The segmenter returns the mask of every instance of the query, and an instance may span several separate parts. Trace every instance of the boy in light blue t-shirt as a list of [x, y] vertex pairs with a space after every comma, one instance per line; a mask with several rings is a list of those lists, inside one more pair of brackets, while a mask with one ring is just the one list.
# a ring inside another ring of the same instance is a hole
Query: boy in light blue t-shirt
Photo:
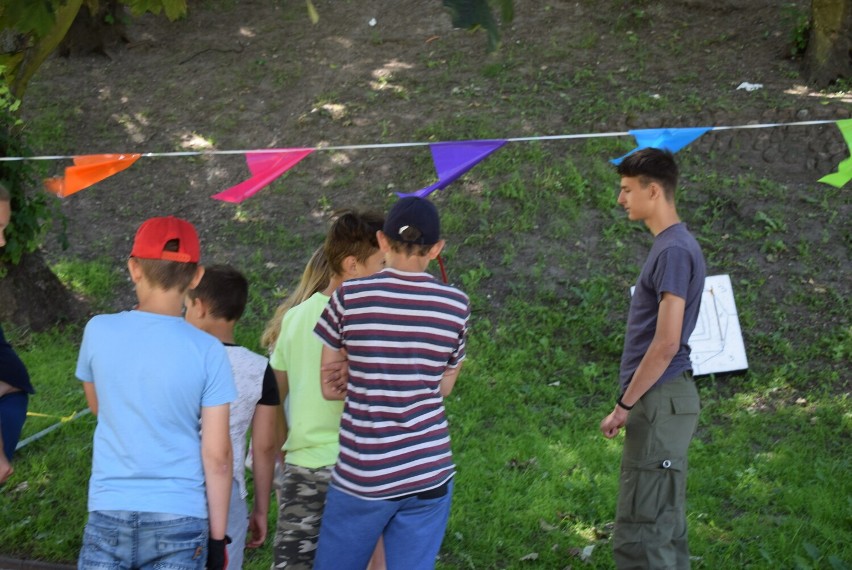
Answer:
[[227, 519], [232, 479], [232, 452], [229, 434], [229, 405], [237, 395], [225, 348], [216, 338], [193, 327], [182, 318], [185, 290], [195, 286], [203, 275], [198, 237], [191, 223], [172, 217], [148, 219], [137, 231], [128, 265], [139, 303], [135, 310], [93, 317], [86, 326], [76, 370], [92, 412], [97, 415], [88, 503], [89, 515], [78, 563], [80, 569], [111, 566], [138, 568], [168, 565], [189, 568], [224, 568]]

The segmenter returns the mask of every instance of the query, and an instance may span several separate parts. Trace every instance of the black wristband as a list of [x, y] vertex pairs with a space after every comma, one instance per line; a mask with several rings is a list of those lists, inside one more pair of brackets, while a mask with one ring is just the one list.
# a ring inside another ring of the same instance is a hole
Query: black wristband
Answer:
[[632, 410], [635, 405], [629, 406], [624, 403], [623, 403], [622, 399], [623, 395], [617, 399], [616, 405], [628, 411]]
[[224, 570], [227, 568], [228, 558], [226, 546], [231, 543], [230, 537], [226, 535], [224, 539], [218, 539], [208, 538], [208, 545], [207, 562], [205, 568], [209, 570]]

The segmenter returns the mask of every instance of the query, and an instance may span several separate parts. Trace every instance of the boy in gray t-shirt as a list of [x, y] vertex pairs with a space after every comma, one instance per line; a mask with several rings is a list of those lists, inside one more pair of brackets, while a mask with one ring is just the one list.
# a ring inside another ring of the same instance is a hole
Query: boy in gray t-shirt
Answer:
[[699, 245], [678, 217], [674, 200], [678, 170], [671, 152], [647, 147], [627, 157], [617, 167], [622, 180], [618, 203], [627, 211], [629, 219], [642, 221], [656, 238], [638, 279], [630, 307], [620, 372], [621, 394], [613, 411], [601, 422], [600, 429], [606, 438], [615, 437], [622, 426], [626, 428], [613, 545], [616, 565], [620, 568], [689, 568], [685, 506], [688, 447], [697, 423], [700, 402], [692, 376], [687, 341], [695, 327], [705, 280], [705, 262]]

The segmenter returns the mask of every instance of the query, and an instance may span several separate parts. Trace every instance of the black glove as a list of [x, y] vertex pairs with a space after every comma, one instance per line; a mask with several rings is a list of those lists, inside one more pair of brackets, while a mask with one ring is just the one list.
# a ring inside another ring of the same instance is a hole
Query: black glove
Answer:
[[228, 556], [226, 546], [232, 542], [230, 538], [226, 535], [224, 539], [208, 539], [208, 552], [206, 565], [206, 569], [211, 570], [226, 570], [228, 563]]

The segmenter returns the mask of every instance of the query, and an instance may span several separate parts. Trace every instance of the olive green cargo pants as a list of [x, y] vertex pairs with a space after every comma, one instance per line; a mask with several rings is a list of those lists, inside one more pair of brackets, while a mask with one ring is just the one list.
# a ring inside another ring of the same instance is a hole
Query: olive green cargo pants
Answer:
[[696, 427], [700, 408], [700, 400], [691, 374], [686, 373], [647, 392], [636, 404], [627, 419], [613, 541], [616, 566], [620, 569], [690, 569], [685, 508], [687, 469], [687, 450]]

